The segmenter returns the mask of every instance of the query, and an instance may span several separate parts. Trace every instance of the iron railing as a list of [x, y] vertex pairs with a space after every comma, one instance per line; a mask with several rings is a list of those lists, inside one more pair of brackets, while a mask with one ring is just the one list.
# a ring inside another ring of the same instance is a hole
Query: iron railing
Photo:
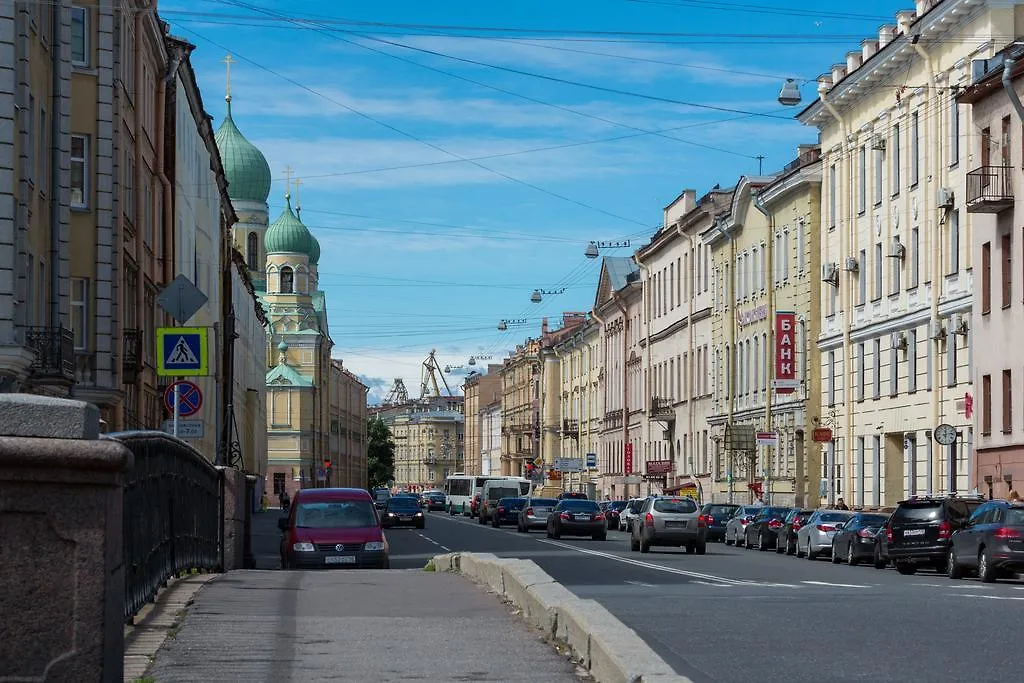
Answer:
[[75, 377], [74, 342], [73, 332], [62, 327], [32, 327], [27, 329], [25, 333], [25, 345], [35, 353], [35, 358], [31, 366], [33, 375], [40, 377], [73, 381]]
[[108, 436], [123, 443], [133, 454], [134, 462], [125, 479], [123, 503], [123, 553], [125, 588], [125, 619], [129, 622], [144, 604], [154, 599], [158, 591], [171, 578], [189, 570], [218, 570], [222, 568], [222, 478], [217, 469], [191, 446], [163, 432], [142, 431], [114, 433]]
[[122, 382], [126, 384], [134, 384], [142, 367], [142, 331], [138, 329], [123, 329], [122, 334]]
[[982, 166], [967, 173], [967, 186], [966, 201], [969, 209], [989, 208], [985, 205], [991, 205], [997, 208], [1004, 208], [1012, 205], [1014, 198], [1012, 180], [1014, 168], [1009, 166]]
[[674, 419], [675, 412], [672, 406], [673, 402], [671, 398], [657, 397], [652, 397], [651, 402], [651, 414], [657, 418], [666, 419]]

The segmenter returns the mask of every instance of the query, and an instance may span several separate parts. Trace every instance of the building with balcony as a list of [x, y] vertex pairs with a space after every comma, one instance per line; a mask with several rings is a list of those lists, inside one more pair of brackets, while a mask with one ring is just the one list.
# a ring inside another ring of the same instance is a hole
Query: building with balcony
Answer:
[[503, 362], [501, 371], [502, 383], [502, 434], [501, 475], [524, 476], [526, 459], [536, 459], [540, 451], [540, 422], [542, 365], [540, 356], [541, 344], [539, 340], [529, 339], [518, 346]]
[[[970, 109], [957, 101], [956, 92], [972, 82], [972, 62], [992, 56], [992, 37], [1021, 22], [1022, 5], [960, 0], [919, 0], [915, 11], [903, 11], [818, 79], [818, 98], [798, 115], [799, 121], [818, 129], [822, 153], [821, 326], [818, 339], [822, 366], [822, 414], [832, 425], [834, 440], [827, 444], [824, 492], [829, 502], [841, 496], [854, 505], [891, 505], [909, 494], [967, 490], [972, 487], [971, 453], [974, 443], [973, 425], [956, 402], [972, 391], [973, 332], [963, 323], [970, 320], [974, 284], [967, 172], [986, 167], [989, 151], [977, 134]], [[935, 426], [951, 424], [962, 434], [953, 445], [937, 444], [932, 437]], [[878, 86], [895, 80], [904, 85], [896, 89]]]
[[639, 267], [632, 257], [605, 257], [602, 262], [592, 315], [600, 325], [601, 368], [599, 372], [600, 402], [603, 411], [600, 442], [598, 494], [614, 498], [625, 498], [640, 494], [642, 463], [648, 450], [644, 425], [646, 391], [642, 365], [643, 313]]
[[[1017, 98], [1024, 89], [1024, 64], [1019, 59], [1019, 49], [1013, 44], [990, 58], [972, 66], [972, 81], [957, 98], [961, 106], [969, 110], [975, 129], [980, 131], [979, 152], [967, 174], [965, 209], [971, 215], [970, 260], [979, 266], [973, 307], [969, 320], [965, 316], [959, 327], [945, 332], [955, 337], [971, 331], [979, 350], [972, 363], [974, 391], [958, 400], [966, 411], [970, 403], [971, 412], [964, 417], [972, 420], [976, 460], [970, 485], [990, 497], [1003, 497], [1024, 481], [1024, 422], [1013, 402], [1016, 395], [1018, 407], [1024, 394], [1024, 352], [1019, 341], [1024, 337], [1024, 250], [1024, 206], [1016, 203], [1017, 195], [1024, 201], [1024, 160], [1021, 156], [1021, 118], [1002, 83], [1004, 71], [1007, 67]], [[1017, 61], [1006, 62], [1005, 58], [1012, 50]]]
[[733, 191], [715, 189], [698, 199], [694, 190], [686, 190], [663, 209], [663, 226], [635, 256], [641, 270], [642, 285], [647, 290], [644, 325], [644, 355], [650, 384], [645, 399], [644, 435], [652, 443], [650, 460], [670, 463], [669, 472], [658, 479], [644, 467], [643, 472], [656, 489], [669, 489], [683, 484], [697, 485], [699, 490], [710, 491], [713, 452], [707, 419], [711, 412], [710, 354], [712, 346], [711, 248], [700, 237], [729, 206]]
[[429, 409], [423, 410], [410, 409], [384, 419], [391, 431], [395, 444], [395, 484], [400, 490], [419, 491], [443, 488], [445, 478], [456, 471], [462, 471], [465, 457], [465, 419], [461, 411]]
[[488, 474], [490, 470], [484, 468], [484, 435], [483, 414], [488, 407], [497, 402], [500, 407], [502, 390], [501, 385], [502, 380], [500, 374], [501, 364], [489, 364], [484, 373], [470, 372], [463, 386], [465, 413], [465, 474]]
[[330, 432], [327, 455], [324, 463], [326, 482], [330, 486], [366, 488], [368, 472], [367, 465], [368, 428], [366, 399], [369, 388], [344, 366], [341, 360], [332, 359], [330, 366]]
[[[588, 317], [586, 321], [573, 327], [570, 332], [551, 345], [551, 351], [559, 360], [560, 376], [557, 384], [560, 426], [558, 433], [557, 453], [564, 457], [581, 459], [585, 468], [588, 454], [599, 454], [600, 447], [602, 411], [600, 386], [601, 358], [601, 325], [592, 317]], [[597, 483], [596, 477], [600, 478], [600, 469], [594, 468], [577, 475], [570, 475], [562, 481], [565, 488], [572, 490], [585, 490], [586, 484]]]

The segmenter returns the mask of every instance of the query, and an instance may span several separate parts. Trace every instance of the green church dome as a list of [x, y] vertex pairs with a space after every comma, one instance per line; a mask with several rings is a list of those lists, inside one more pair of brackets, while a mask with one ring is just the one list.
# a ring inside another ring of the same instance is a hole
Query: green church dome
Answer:
[[280, 253], [299, 253], [308, 255], [311, 263], [314, 250], [319, 258], [319, 246], [307, 228], [294, 213], [290, 203], [290, 195], [286, 195], [286, 208], [279, 218], [269, 226], [264, 236], [265, 249], [267, 254]]
[[319, 243], [315, 236], [310, 233], [310, 237], [311, 243], [309, 253], [309, 261], [310, 265], [317, 265], [320, 257], [321, 252]]
[[231, 99], [227, 97], [227, 115], [215, 135], [215, 140], [220, 152], [226, 178], [228, 182], [228, 195], [233, 200], [249, 201], [266, 203], [271, 185], [271, 171], [266, 159], [259, 149], [247, 140], [237, 128], [231, 116]]

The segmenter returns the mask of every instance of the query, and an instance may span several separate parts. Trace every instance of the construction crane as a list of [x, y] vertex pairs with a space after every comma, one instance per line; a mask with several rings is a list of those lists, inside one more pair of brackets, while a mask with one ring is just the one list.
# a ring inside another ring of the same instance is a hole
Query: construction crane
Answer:
[[402, 405], [409, 402], [409, 395], [402, 379], [400, 378], [395, 378], [393, 386], [386, 398], [384, 403], [388, 405]]
[[420, 399], [443, 396], [440, 391], [438, 381], [439, 376], [441, 381], [444, 386], [448, 396], [453, 395], [444, 377], [444, 374], [438, 364], [435, 355], [437, 350], [431, 350], [428, 356], [425, 360], [422, 365]]

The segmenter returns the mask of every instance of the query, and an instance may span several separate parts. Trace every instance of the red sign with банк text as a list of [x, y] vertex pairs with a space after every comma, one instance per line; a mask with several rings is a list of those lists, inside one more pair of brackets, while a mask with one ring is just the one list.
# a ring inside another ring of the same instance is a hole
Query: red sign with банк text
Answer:
[[633, 446], [630, 442], [624, 445], [624, 474], [628, 475], [633, 473]]
[[[792, 381], [796, 380], [796, 314], [792, 312], [775, 312], [775, 380]], [[775, 390], [776, 394], [788, 394], [796, 391], [793, 386], [777, 385]]]

